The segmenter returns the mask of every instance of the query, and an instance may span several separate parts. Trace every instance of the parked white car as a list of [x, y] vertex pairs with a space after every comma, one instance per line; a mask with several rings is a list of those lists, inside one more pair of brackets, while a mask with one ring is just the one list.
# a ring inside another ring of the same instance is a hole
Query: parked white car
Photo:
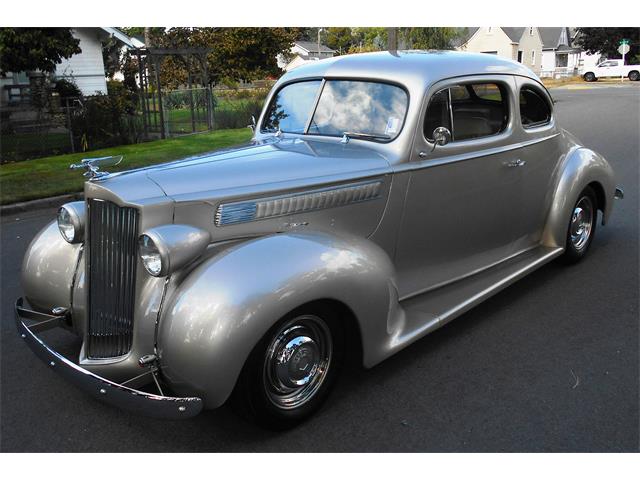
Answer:
[[584, 80], [588, 82], [596, 81], [602, 77], [627, 77], [632, 81], [640, 80], [640, 65], [624, 65], [622, 58], [613, 60], [606, 60], [597, 65], [586, 70], [583, 75]]

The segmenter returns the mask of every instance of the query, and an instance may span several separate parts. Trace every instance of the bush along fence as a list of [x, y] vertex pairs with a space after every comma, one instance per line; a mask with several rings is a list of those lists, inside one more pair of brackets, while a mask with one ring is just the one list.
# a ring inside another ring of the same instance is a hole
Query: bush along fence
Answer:
[[2, 163], [67, 153], [75, 153], [169, 137], [221, 129], [246, 127], [249, 123], [252, 115], [258, 117], [269, 88], [222, 89], [218, 90], [207, 87], [163, 91], [161, 97], [151, 90], [144, 98], [137, 92], [129, 90], [120, 82], [110, 81], [108, 85], [108, 93], [86, 97], [80, 96], [76, 88], [65, 86], [49, 98], [45, 105], [35, 105], [31, 101], [2, 108], [0, 151], [0, 158]]

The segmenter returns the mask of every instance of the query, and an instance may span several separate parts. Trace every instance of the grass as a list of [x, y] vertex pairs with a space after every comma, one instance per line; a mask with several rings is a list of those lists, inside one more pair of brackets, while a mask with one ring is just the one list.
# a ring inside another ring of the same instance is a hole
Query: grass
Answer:
[[22, 133], [18, 134], [3, 134], [0, 143], [0, 157], [5, 161], [17, 161], [30, 156], [38, 156], [43, 152], [63, 153], [71, 150], [69, 135], [68, 133], [47, 133], [43, 134], [29, 133]]
[[53, 156], [0, 165], [0, 205], [82, 191], [84, 180], [81, 172], [69, 170], [69, 164], [79, 162], [82, 158], [115, 155], [124, 155], [124, 160], [119, 166], [110, 168], [109, 171], [126, 170], [170, 161], [243, 143], [251, 138], [251, 132], [248, 128], [220, 130], [213, 132], [104, 149], [83, 153]]

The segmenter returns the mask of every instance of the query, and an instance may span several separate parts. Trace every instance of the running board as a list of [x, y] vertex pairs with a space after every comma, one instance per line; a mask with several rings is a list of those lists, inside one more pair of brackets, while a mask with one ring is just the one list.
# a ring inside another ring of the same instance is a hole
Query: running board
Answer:
[[398, 323], [398, 330], [391, 336], [388, 348], [389, 356], [434, 330], [444, 325], [505, 288], [563, 253], [563, 248], [537, 247], [472, 276], [400, 302], [402, 318]]

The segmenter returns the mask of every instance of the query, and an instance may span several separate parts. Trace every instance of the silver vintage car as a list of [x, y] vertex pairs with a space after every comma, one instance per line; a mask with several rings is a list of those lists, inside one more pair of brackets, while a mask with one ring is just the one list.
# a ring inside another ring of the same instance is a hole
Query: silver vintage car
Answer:
[[[34, 238], [24, 259], [22, 281], [25, 299], [16, 301], [17, 330], [27, 343], [51, 368], [93, 396], [128, 410], [164, 418], [186, 418], [231, 401], [264, 426], [287, 429], [316, 411], [326, 398], [347, 353], [355, 352], [366, 368], [377, 364], [556, 257], [570, 264], [584, 258], [594, 237], [600, 210], [602, 225], [609, 220], [615, 199], [623, 196], [608, 162], [558, 126], [549, 93], [531, 71], [519, 63], [484, 54], [410, 51], [341, 56], [306, 65], [284, 75], [274, 87], [254, 128], [254, 139], [247, 146], [147, 168], [113, 174], [98, 170], [111, 159], [86, 160], [85, 201], [65, 204], [54, 221]], [[56, 326], [71, 330], [83, 339], [79, 356], [71, 361], [47, 345], [41, 333]]]

